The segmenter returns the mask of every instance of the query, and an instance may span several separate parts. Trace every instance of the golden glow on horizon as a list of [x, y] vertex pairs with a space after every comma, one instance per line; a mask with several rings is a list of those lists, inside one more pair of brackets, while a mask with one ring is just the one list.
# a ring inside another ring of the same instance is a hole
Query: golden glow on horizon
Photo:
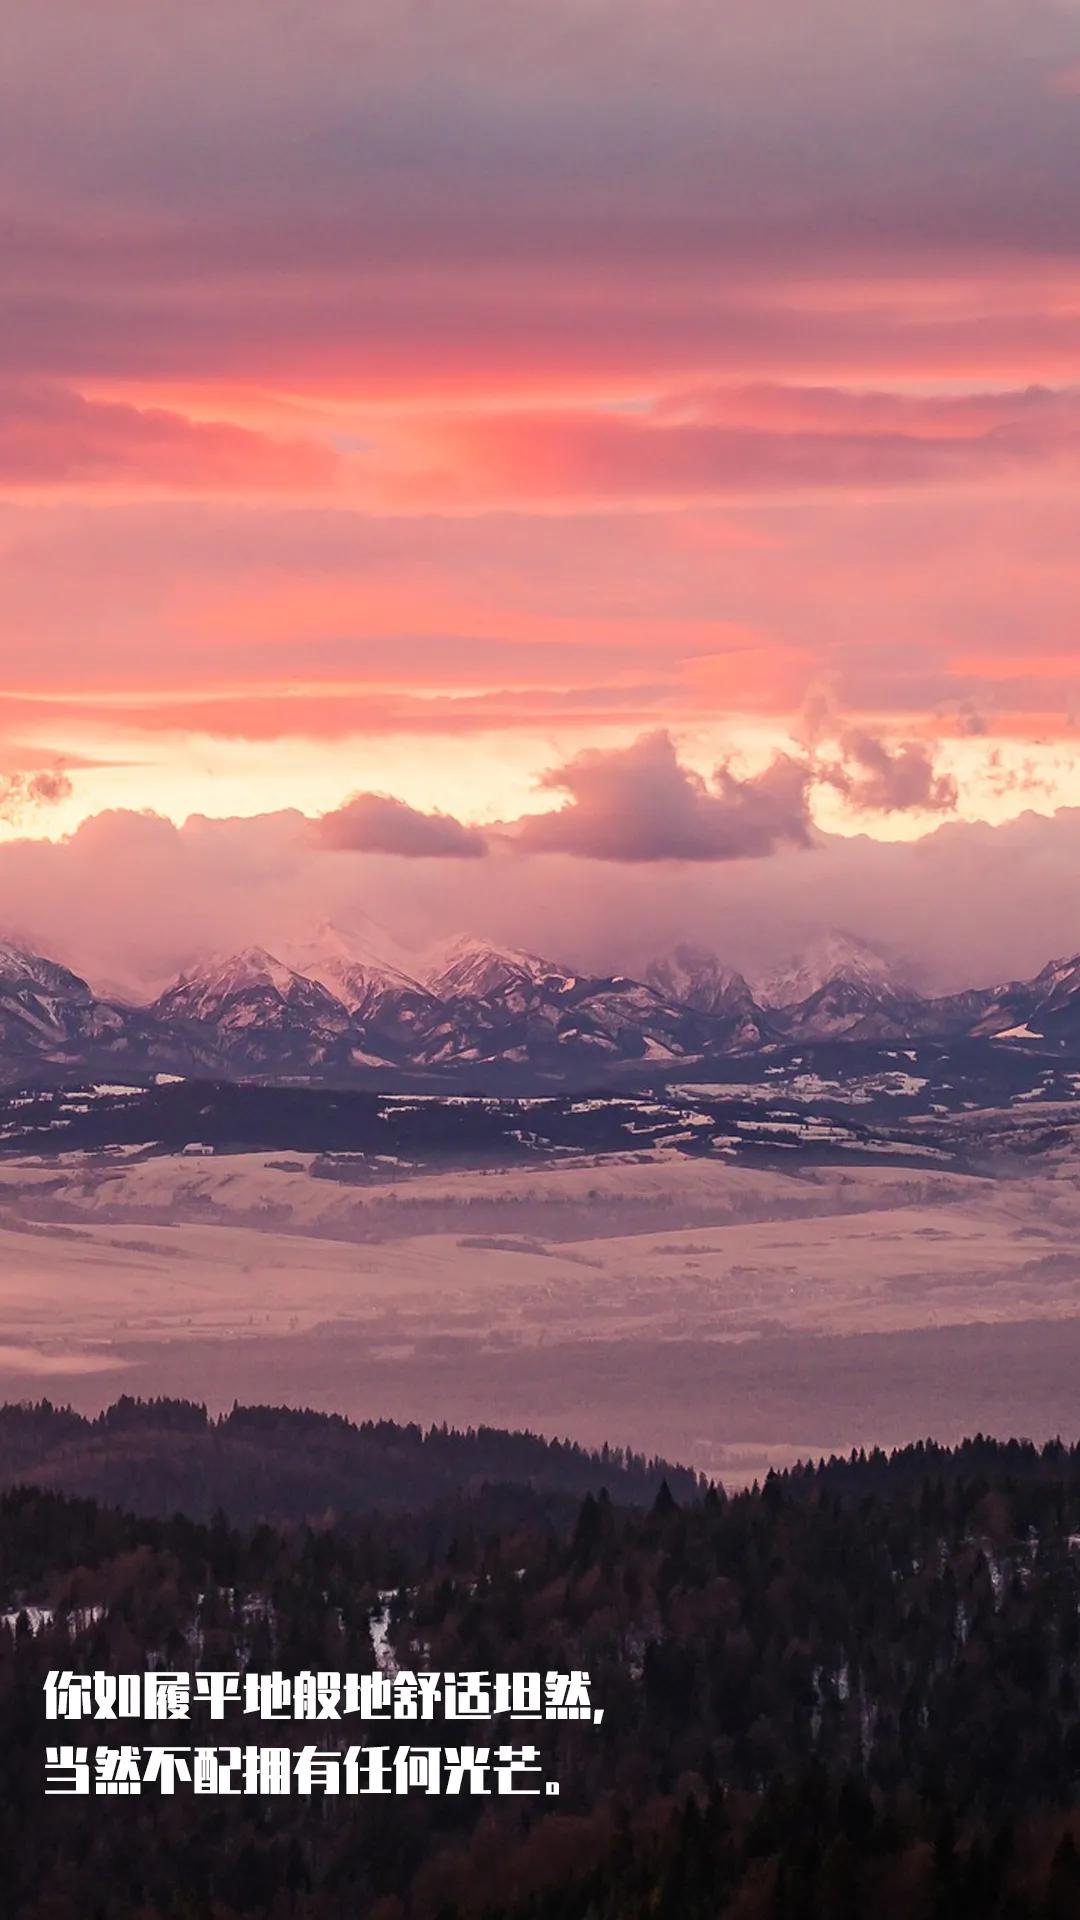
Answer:
[[[399, 738], [359, 736], [318, 743], [286, 735], [267, 742], [165, 733], [106, 735], [87, 728], [71, 741], [72, 757], [101, 763], [72, 766], [70, 797], [33, 815], [0, 824], [0, 840], [24, 836], [61, 839], [95, 814], [117, 809], [154, 812], [180, 825], [192, 815], [244, 818], [291, 809], [313, 818], [338, 806], [354, 790], [388, 793], [425, 812], [444, 811], [473, 826], [503, 823], [559, 805], [560, 796], [539, 786], [541, 775], [588, 747], [626, 748], [640, 735], [638, 728], [566, 729], [557, 734], [434, 735], [418, 743]], [[824, 780], [811, 788], [811, 816], [828, 834], [867, 835], [884, 842], [915, 839], [951, 820], [1002, 823], [1028, 810], [1048, 814], [1063, 806], [1080, 806], [1080, 759], [1067, 742], [952, 738], [939, 748], [935, 764], [939, 773], [955, 777], [960, 798], [954, 811], [859, 811]], [[806, 749], [790, 731], [748, 719], [686, 729], [677, 739], [682, 762], [708, 780], [718, 763], [729, 762], [740, 778], [758, 774], [778, 752], [804, 758]], [[835, 742], [824, 740], [818, 750], [826, 760], [836, 752]]]

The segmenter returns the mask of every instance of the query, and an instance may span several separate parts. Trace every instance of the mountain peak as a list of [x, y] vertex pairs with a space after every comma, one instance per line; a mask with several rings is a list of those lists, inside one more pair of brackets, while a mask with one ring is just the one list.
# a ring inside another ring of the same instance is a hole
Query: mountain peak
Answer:
[[215, 957], [184, 974], [158, 1000], [157, 1007], [192, 1019], [215, 1020], [226, 1006], [241, 1001], [254, 1004], [304, 1005], [325, 1010], [337, 1007], [343, 1017], [346, 1011], [326, 987], [291, 968], [261, 945], [249, 945], [231, 954]]
[[290, 966], [305, 977], [318, 983], [338, 998], [354, 1013], [368, 1010], [374, 999], [389, 993], [426, 994], [426, 990], [406, 963], [391, 935], [385, 935], [385, 944], [373, 945], [369, 933], [379, 938], [383, 931], [372, 923], [361, 932], [324, 920], [309, 940], [285, 947]]
[[1066, 997], [1080, 989], [1080, 955], [1072, 954], [1049, 962], [1039, 973], [1032, 984], [1045, 995]]
[[54, 995], [87, 997], [90, 989], [84, 979], [64, 966], [41, 955], [28, 946], [10, 936], [2, 936], [0, 940], [0, 981], [7, 985], [24, 985]]
[[573, 973], [561, 965], [525, 950], [482, 941], [470, 936], [458, 936], [446, 946], [430, 955], [425, 974], [430, 989], [442, 999], [469, 997], [483, 999], [518, 983], [531, 983], [550, 978], [573, 979]]
[[226, 1044], [235, 1063], [249, 1070], [309, 1070], [320, 1065], [343, 1044], [351, 1024], [349, 1012], [339, 998], [320, 983], [292, 969], [261, 945], [251, 945], [186, 974], [161, 996], [150, 1011], [160, 1021], [189, 1023], [211, 1034], [214, 1048]]
[[744, 975], [727, 966], [714, 951], [681, 942], [668, 953], [653, 960], [645, 971], [645, 981], [670, 1000], [678, 1001], [706, 1013], [726, 1012], [737, 1003], [743, 1004], [751, 1002], [750, 989]]
[[829, 985], [842, 982], [876, 995], [911, 997], [914, 991], [899, 965], [872, 943], [839, 929], [827, 929], [815, 936], [802, 951], [764, 972], [754, 983], [757, 1000], [766, 1007], [788, 1007], [800, 1004]]
[[287, 991], [292, 981], [299, 977], [274, 955], [261, 945], [251, 944], [229, 954], [214, 956], [189, 978], [215, 984], [224, 991], [234, 991], [250, 985], [270, 985], [279, 991]]

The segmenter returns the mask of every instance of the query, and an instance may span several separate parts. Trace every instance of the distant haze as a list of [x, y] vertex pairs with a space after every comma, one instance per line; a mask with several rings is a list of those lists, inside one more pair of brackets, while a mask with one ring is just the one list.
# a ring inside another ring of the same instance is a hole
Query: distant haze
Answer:
[[277, 952], [300, 952], [327, 919], [357, 932], [366, 950], [407, 967], [437, 942], [461, 932], [530, 949], [583, 969], [640, 971], [656, 954], [682, 941], [707, 946], [749, 974], [785, 961], [824, 929], [841, 929], [880, 946], [924, 991], [1030, 975], [1052, 956], [1080, 949], [1080, 810], [1063, 810], [1054, 818], [1028, 814], [1007, 825], [950, 824], [914, 844], [817, 836], [813, 845], [720, 864], [662, 861], [645, 866], [503, 850], [482, 859], [412, 859], [325, 849], [307, 818], [295, 811], [243, 820], [192, 819], [181, 829], [161, 817], [120, 812], [99, 816], [62, 842], [22, 839], [0, 847], [0, 913], [3, 930], [85, 974], [98, 987], [147, 997], [204, 957], [258, 942]]

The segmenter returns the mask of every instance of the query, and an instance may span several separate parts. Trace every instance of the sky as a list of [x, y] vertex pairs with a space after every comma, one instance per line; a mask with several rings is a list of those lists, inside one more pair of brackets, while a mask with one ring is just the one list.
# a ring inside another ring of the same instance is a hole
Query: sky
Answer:
[[[1080, 943], [1076, 874], [1080, 440], [1080, 5], [1063, 0], [549, 0], [56, 0], [35, 9], [0, 0], [6, 23], [0, 117], [0, 920], [108, 977], [157, 979], [223, 939], [283, 936], [325, 913], [430, 933], [457, 927], [599, 955], [686, 931], [748, 953], [793, 942], [824, 917], [913, 950], [936, 978], [1001, 974]], [[1001, 914], [998, 895], [1023, 846], [1026, 919]]]

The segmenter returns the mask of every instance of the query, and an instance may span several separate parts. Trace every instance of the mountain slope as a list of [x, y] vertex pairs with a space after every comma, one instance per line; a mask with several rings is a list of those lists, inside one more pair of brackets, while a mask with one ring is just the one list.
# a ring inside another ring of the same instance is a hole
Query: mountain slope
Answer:
[[[521, 1076], [533, 1071], [541, 1081], [579, 1084], [666, 1063], [694, 1063], [778, 1045], [980, 1040], [1053, 1049], [1080, 1047], [1080, 955], [1051, 962], [1033, 979], [927, 999], [915, 992], [877, 950], [838, 935], [766, 981], [760, 991], [774, 997], [768, 1006], [713, 953], [683, 944], [649, 964], [645, 978], [581, 973], [522, 950], [461, 939], [414, 973], [338, 929], [324, 928], [286, 959], [255, 945], [192, 970], [145, 1008], [98, 996], [81, 975], [11, 941], [0, 942], [0, 1079], [7, 1083], [86, 1075], [173, 1073], [203, 1077], [306, 1080], [343, 1084], [382, 1073], [418, 1075], [436, 1086], [461, 1085], [477, 1067], [522, 1090]], [[827, 967], [835, 970], [797, 1001], [785, 997]]]
[[442, 1000], [503, 998], [509, 1006], [520, 996], [521, 1004], [539, 982], [549, 981], [558, 986], [574, 979], [572, 971], [559, 964], [523, 950], [494, 945], [461, 935], [431, 958], [425, 978], [430, 991]]
[[681, 943], [668, 954], [652, 962], [646, 972], [646, 982], [667, 999], [707, 1015], [726, 1029], [726, 1045], [742, 1048], [761, 1043], [773, 1036], [774, 1029], [742, 974], [726, 967], [715, 953]]
[[427, 1063], [509, 1061], [559, 1073], [571, 1067], [587, 1072], [592, 1061], [602, 1065], [698, 1057], [721, 1042], [721, 1025], [714, 1018], [663, 993], [651, 984], [623, 976], [580, 975], [534, 954], [467, 941], [458, 943], [431, 978], [431, 986], [443, 996], [445, 1020], [432, 1036], [438, 1044], [424, 1055]]
[[11, 1070], [44, 1062], [108, 1068], [111, 1063], [141, 1069], [169, 1052], [167, 1040], [159, 1033], [156, 1022], [142, 1011], [97, 997], [82, 976], [32, 951], [6, 941], [0, 943], [0, 1060]]
[[289, 962], [296, 970], [325, 987], [349, 1012], [354, 1030], [353, 1053], [358, 1065], [360, 1056], [397, 1065], [411, 1064], [426, 1050], [433, 1030], [443, 1023], [443, 1007], [439, 997], [408, 970], [373, 947], [366, 935], [325, 922], [311, 940], [288, 951]]
[[176, 1031], [181, 1042], [190, 1031], [211, 1042], [225, 1065], [257, 1071], [269, 1065], [291, 1070], [321, 1066], [345, 1051], [352, 1024], [348, 1008], [323, 985], [293, 970], [262, 948], [249, 947], [179, 980], [156, 1001], [151, 1011], [158, 1024]]
[[994, 989], [974, 1028], [975, 1033], [1006, 1038], [1060, 1041], [1080, 1041], [1080, 954], [1049, 962], [1032, 981], [1013, 983]]
[[755, 998], [765, 1008], [800, 1005], [837, 980], [863, 989], [869, 1001], [884, 996], [904, 1000], [917, 997], [900, 968], [870, 943], [836, 929], [819, 934], [807, 947], [784, 962], [769, 969], [754, 981]]

